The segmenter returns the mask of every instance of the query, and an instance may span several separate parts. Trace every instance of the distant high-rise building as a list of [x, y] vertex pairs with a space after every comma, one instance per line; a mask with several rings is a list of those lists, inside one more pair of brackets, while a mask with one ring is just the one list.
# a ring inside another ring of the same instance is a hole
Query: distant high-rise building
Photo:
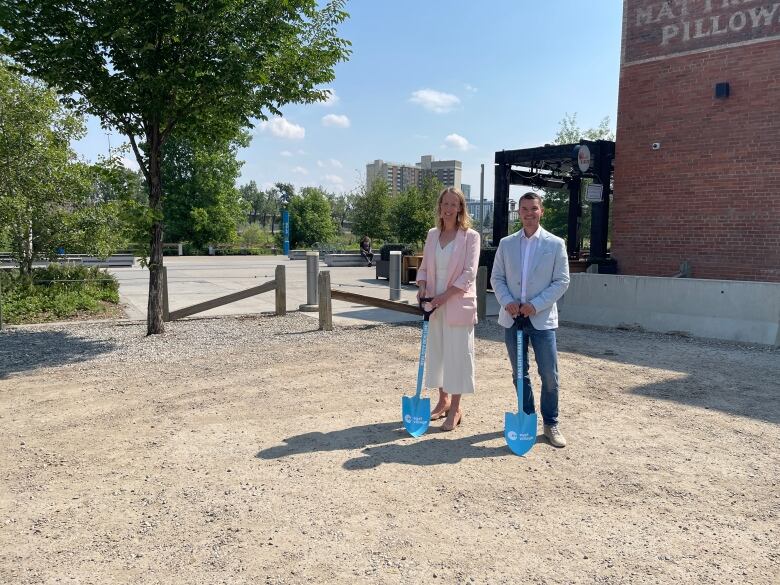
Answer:
[[471, 200], [470, 192], [471, 186], [468, 184], [461, 184], [460, 188], [464, 195], [467, 202]]
[[[480, 200], [472, 200], [467, 202], [467, 206], [469, 214], [474, 221], [478, 222], [480, 218]], [[493, 216], [493, 200], [485, 200], [483, 210], [486, 225]]]
[[368, 187], [378, 178], [384, 179], [387, 183], [392, 194], [397, 194], [412, 186], [421, 187], [425, 178], [432, 176], [439, 180], [445, 187], [461, 185], [462, 163], [456, 160], [442, 161], [435, 161], [432, 155], [424, 155], [420, 162], [413, 165], [409, 164], [388, 162], [378, 159], [366, 165], [366, 180]]
[[420, 186], [422, 183], [422, 173], [420, 169], [413, 165], [389, 162], [378, 159], [366, 165], [366, 178], [367, 186], [372, 185], [375, 180], [379, 178], [384, 179], [390, 188], [391, 193], [396, 194], [403, 191], [411, 186]]

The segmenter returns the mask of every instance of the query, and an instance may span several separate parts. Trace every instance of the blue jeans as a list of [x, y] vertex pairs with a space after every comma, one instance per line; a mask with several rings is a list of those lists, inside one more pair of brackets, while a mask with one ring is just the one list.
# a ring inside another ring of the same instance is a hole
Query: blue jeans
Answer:
[[[558, 424], [558, 406], [559, 384], [557, 365], [556, 329], [544, 330], [537, 330], [530, 324], [523, 328], [523, 392], [522, 401], [518, 391], [518, 409], [522, 408], [526, 414], [535, 413], [534, 398], [529, 374], [528, 351], [528, 344], [529, 338], [533, 347], [538, 373], [541, 379], [541, 414], [545, 425]], [[513, 324], [511, 328], [505, 329], [505, 341], [512, 367], [513, 382], [517, 387], [517, 325]]]

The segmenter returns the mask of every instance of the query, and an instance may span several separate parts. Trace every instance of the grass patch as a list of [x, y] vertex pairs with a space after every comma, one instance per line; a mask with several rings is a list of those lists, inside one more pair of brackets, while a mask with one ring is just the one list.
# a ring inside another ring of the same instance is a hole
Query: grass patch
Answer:
[[17, 270], [0, 270], [2, 282], [2, 315], [4, 323], [13, 324], [22, 324], [90, 317], [98, 317], [118, 314], [119, 285], [115, 278], [106, 271], [94, 267], [52, 265], [45, 268], [33, 268], [32, 277], [20, 277]]

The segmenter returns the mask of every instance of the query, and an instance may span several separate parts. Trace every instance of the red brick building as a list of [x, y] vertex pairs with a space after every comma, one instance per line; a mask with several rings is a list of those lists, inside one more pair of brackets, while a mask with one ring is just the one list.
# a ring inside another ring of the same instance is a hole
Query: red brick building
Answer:
[[625, 0], [623, 38], [619, 92], [613, 210], [612, 254], [622, 274], [666, 276], [676, 273], [685, 260], [691, 265], [692, 277], [780, 282], [780, 2], [768, 0]]

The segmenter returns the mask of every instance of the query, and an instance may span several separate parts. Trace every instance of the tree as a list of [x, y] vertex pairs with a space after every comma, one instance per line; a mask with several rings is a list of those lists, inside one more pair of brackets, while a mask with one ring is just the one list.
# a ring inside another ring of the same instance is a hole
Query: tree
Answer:
[[109, 157], [100, 158], [98, 162], [91, 167], [92, 177], [91, 197], [94, 202], [133, 201], [144, 205], [148, 204], [148, 190], [145, 184], [143, 176], [140, 172], [129, 169], [124, 166], [115, 152]]
[[116, 223], [118, 215], [116, 205], [93, 200], [90, 191], [95, 169], [75, 161], [75, 154], [69, 147], [70, 141], [81, 137], [84, 126], [80, 117], [67, 112], [58, 104], [55, 94], [38, 83], [25, 80], [0, 64], [0, 186], [0, 225], [4, 226], [3, 237], [20, 266], [20, 273], [30, 275], [35, 259], [55, 257], [57, 248], [63, 247], [70, 251], [102, 255], [111, 254], [123, 231]]
[[[61, 2], [57, 0], [7, 0], [0, 5], [0, 50], [25, 72], [57, 88], [66, 104], [99, 117], [104, 126], [115, 128], [127, 137], [148, 185], [150, 217], [150, 271], [147, 334], [163, 333], [162, 300], [163, 186], [161, 180], [164, 145], [176, 127], [184, 124], [206, 136], [221, 136], [225, 120], [249, 126], [251, 117], [266, 119], [268, 114], [281, 115], [280, 107], [293, 102], [309, 103], [326, 99], [328, 90], [316, 88], [334, 79], [333, 66], [349, 56], [349, 43], [336, 35], [336, 28], [347, 16], [343, 9], [345, 0], [331, 0], [320, 9], [317, 0], [288, 0], [284, 2], [265, 2], [261, 0], [223, 0], [219, 2], [159, 2], [155, 0], [114, 0]], [[139, 140], [147, 146], [141, 150]]]
[[291, 247], [310, 246], [317, 242], [327, 242], [332, 239], [336, 232], [335, 226], [332, 220], [330, 203], [325, 193], [320, 188], [306, 187], [301, 190], [300, 194], [292, 197], [289, 202], [288, 207], [290, 218], [290, 243]]
[[201, 249], [214, 242], [233, 242], [237, 235], [237, 225], [245, 221], [247, 208], [235, 186], [242, 164], [236, 157], [238, 148], [245, 147], [249, 144], [248, 134], [237, 131], [235, 138], [206, 142], [200, 135], [180, 132], [174, 133], [163, 148], [162, 182], [166, 185], [164, 200], [164, 230], [171, 241], [190, 241], [196, 247]]
[[387, 183], [381, 179], [376, 179], [363, 193], [359, 193], [356, 197], [352, 214], [353, 219], [352, 232], [359, 237], [366, 235], [373, 240], [379, 241], [384, 240], [390, 235], [389, 220], [389, 213], [391, 200]]
[[331, 204], [332, 213], [333, 219], [341, 232], [344, 232], [344, 225], [349, 219], [352, 213], [354, 207], [354, 203], [356, 198], [355, 194], [350, 192], [351, 193], [343, 193], [338, 195], [330, 193], [326, 193]]
[[273, 203], [268, 203], [273, 207], [273, 211], [271, 215], [272, 222], [271, 231], [273, 235], [275, 232], [275, 226], [277, 218], [281, 222], [281, 210], [287, 208], [289, 203], [295, 195], [295, 187], [289, 183], [277, 182], [272, 190], [268, 191], [271, 197], [270, 199]]
[[[542, 226], [552, 233], [566, 239], [568, 235], [568, 218], [569, 196], [568, 190], [544, 189], [543, 201], [544, 209], [544, 214], [541, 221]], [[553, 141], [557, 145], [578, 143], [581, 139], [594, 140], [614, 140], [614, 133], [610, 130], [608, 117], [603, 118], [598, 127], [584, 130], [579, 127], [576, 120], [576, 113], [571, 115], [567, 113], [559, 124], [559, 129]], [[580, 233], [589, 233], [590, 223], [590, 205], [584, 203]]]
[[266, 224], [269, 195], [266, 192], [259, 190], [255, 181], [253, 179], [249, 184], [242, 185], [239, 189], [240, 194], [242, 199], [249, 208], [249, 223], [256, 223], [259, 219], [264, 228]]
[[392, 199], [389, 215], [390, 231], [401, 242], [419, 246], [425, 240], [428, 230], [436, 225], [436, 218], [435, 209], [437, 200], [443, 186], [435, 177], [428, 177], [423, 181], [422, 190], [412, 186]]

